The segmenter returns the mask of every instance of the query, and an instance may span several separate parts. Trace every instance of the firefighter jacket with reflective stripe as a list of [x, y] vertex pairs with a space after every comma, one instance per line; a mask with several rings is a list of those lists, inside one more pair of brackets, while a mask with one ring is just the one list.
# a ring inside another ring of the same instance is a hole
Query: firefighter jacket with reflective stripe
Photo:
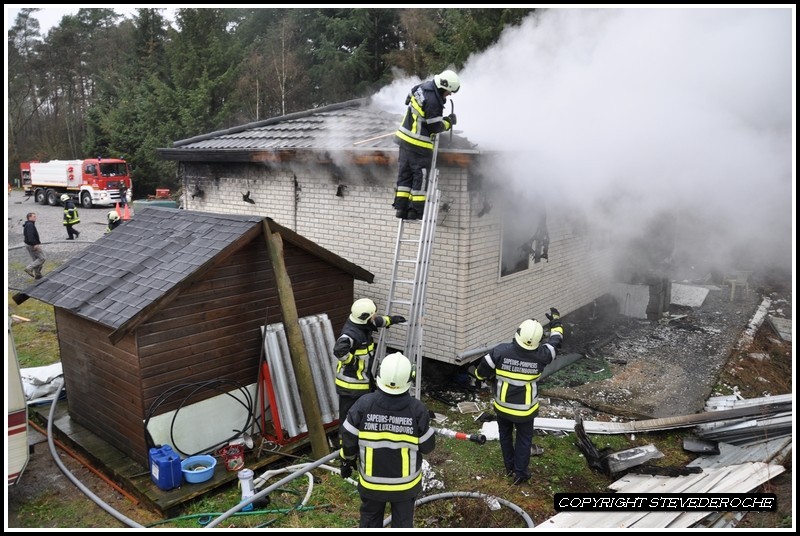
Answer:
[[349, 412], [341, 431], [342, 439], [341, 457], [347, 460], [358, 459], [359, 479], [359, 491], [362, 498], [378, 501], [404, 501], [416, 497], [421, 490], [422, 455], [431, 452], [435, 446], [435, 432], [429, 425], [428, 410], [422, 402], [406, 393], [399, 395], [390, 395], [379, 390], [358, 399]]
[[535, 349], [529, 350], [522, 347], [515, 340], [496, 346], [481, 360], [476, 371], [476, 377], [481, 380], [495, 378], [494, 407], [499, 415], [513, 422], [525, 422], [533, 419], [538, 412], [539, 406], [538, 392], [536, 383], [547, 364], [551, 363], [557, 354], [555, 348], [561, 341], [562, 335], [556, 331], [552, 331], [547, 343], [542, 344]]
[[443, 117], [445, 99], [436, 87], [433, 81], [427, 81], [412, 88], [410, 93], [406, 100], [408, 107], [402, 122], [396, 133], [397, 138], [400, 144], [417, 151], [428, 152], [433, 150], [432, 135], [451, 129], [450, 120]]
[[66, 201], [64, 207], [63, 225], [72, 225], [76, 224], [80, 222], [79, 214], [77, 209], [72, 201]]
[[356, 397], [371, 391], [373, 386], [373, 379], [371, 373], [374, 356], [374, 348], [373, 333], [382, 327], [388, 327], [391, 323], [388, 316], [375, 316], [365, 324], [357, 324], [348, 318], [340, 336], [337, 340], [334, 347], [334, 354], [338, 361], [335, 380], [336, 390], [339, 395]]

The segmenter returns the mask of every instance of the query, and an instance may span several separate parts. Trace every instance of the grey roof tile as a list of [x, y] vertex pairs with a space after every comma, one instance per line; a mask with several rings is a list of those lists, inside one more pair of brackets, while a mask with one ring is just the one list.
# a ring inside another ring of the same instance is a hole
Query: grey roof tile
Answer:
[[133, 317], [225, 248], [234, 240], [263, 221], [260, 216], [221, 215], [157, 207], [150, 207], [141, 211], [127, 224], [106, 235], [35, 284], [25, 289], [22, 293], [112, 328], [117, 328]]

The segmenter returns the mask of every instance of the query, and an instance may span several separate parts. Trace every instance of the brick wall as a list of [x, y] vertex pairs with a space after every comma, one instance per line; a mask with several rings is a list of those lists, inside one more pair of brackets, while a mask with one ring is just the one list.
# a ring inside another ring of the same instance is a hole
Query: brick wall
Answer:
[[[500, 278], [501, 229], [499, 209], [478, 216], [484, 204], [484, 194], [470, 189], [469, 169], [440, 168], [441, 204], [449, 210], [440, 212], [429, 273], [424, 336], [424, 355], [437, 360], [455, 362], [459, 353], [510, 339], [521, 321], [532, 316], [545, 323], [544, 313], [555, 305], [565, 315], [607, 292], [610, 278], [610, 250], [594, 248], [589, 237], [571, 222], [552, 214], [547, 220], [550, 238], [549, 261], [542, 261], [529, 270]], [[356, 281], [354, 298], [371, 297], [383, 313], [389, 285], [398, 225], [392, 206], [396, 172], [395, 166], [366, 166], [306, 165], [264, 166], [257, 164], [213, 165], [184, 163], [184, 191], [192, 191], [196, 184], [205, 192], [203, 198], [185, 199], [185, 208], [192, 210], [267, 216], [333, 252], [375, 274], [374, 284]], [[255, 204], [246, 203], [241, 196], [248, 191]], [[345, 185], [342, 198], [336, 195], [338, 185]]]

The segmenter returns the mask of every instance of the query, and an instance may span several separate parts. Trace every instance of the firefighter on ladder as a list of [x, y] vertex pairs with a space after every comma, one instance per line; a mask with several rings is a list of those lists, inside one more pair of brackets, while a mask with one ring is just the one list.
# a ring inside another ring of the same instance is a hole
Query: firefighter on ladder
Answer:
[[407, 320], [401, 315], [384, 316], [376, 314], [377, 309], [375, 303], [370, 298], [360, 298], [353, 303], [349, 317], [345, 323], [340, 336], [335, 343], [333, 352], [338, 361], [335, 380], [336, 390], [339, 397], [339, 417], [340, 427], [344, 422], [348, 411], [358, 398], [374, 390], [372, 373], [375, 346], [372, 334], [381, 328], [388, 328], [392, 325], [403, 323]]
[[447, 96], [457, 92], [460, 88], [460, 81], [456, 73], [446, 69], [431, 80], [413, 87], [405, 100], [408, 107], [402, 122], [395, 135], [399, 144], [399, 169], [393, 206], [396, 210], [396, 217], [409, 220], [421, 219], [424, 211], [427, 186], [433, 155], [433, 135], [452, 129], [456, 122], [456, 115], [443, 116]]

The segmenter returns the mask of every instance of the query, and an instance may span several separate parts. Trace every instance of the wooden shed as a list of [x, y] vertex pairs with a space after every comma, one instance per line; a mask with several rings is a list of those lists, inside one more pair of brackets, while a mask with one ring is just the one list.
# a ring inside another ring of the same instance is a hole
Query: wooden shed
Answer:
[[[423, 352], [425, 357], [448, 363], [465, 364], [467, 355], [477, 355], [488, 346], [509, 340], [520, 322], [528, 318], [541, 318], [553, 305], [566, 315], [608, 292], [612, 277], [612, 246], [602, 224], [593, 225], [589, 216], [569, 202], [570, 192], [561, 192], [543, 171], [513, 164], [520, 155], [482, 150], [465, 137], [473, 127], [465, 113], [460, 122], [465, 130], [441, 135], [437, 159], [441, 200], [427, 283]], [[264, 214], [375, 274], [374, 286], [356, 282], [355, 297], [371, 297], [383, 312], [387, 303], [398, 225], [392, 205], [397, 174], [398, 147], [393, 140], [400, 118], [367, 99], [341, 103], [214, 132], [175, 142], [173, 147], [158, 149], [162, 158], [177, 161], [187, 209], [215, 212]], [[499, 128], [504, 128], [505, 119], [498, 118]], [[254, 203], [244, 202], [243, 193]]]
[[[18, 303], [31, 296], [54, 307], [70, 417], [139, 463], [148, 464], [148, 446], [143, 422], [150, 406], [167, 390], [183, 383], [226, 379], [246, 385], [256, 383], [261, 341], [261, 326], [283, 320], [261, 216], [227, 215], [154, 207], [137, 212], [136, 217], [105, 236], [14, 298]], [[372, 282], [372, 274], [267, 218], [271, 231], [282, 237], [286, 270], [291, 280], [299, 317], [326, 313], [335, 327], [343, 325], [353, 300], [355, 280]], [[198, 392], [192, 403], [209, 396], [208, 392]], [[162, 413], [176, 409], [168, 404], [158, 408]]]

